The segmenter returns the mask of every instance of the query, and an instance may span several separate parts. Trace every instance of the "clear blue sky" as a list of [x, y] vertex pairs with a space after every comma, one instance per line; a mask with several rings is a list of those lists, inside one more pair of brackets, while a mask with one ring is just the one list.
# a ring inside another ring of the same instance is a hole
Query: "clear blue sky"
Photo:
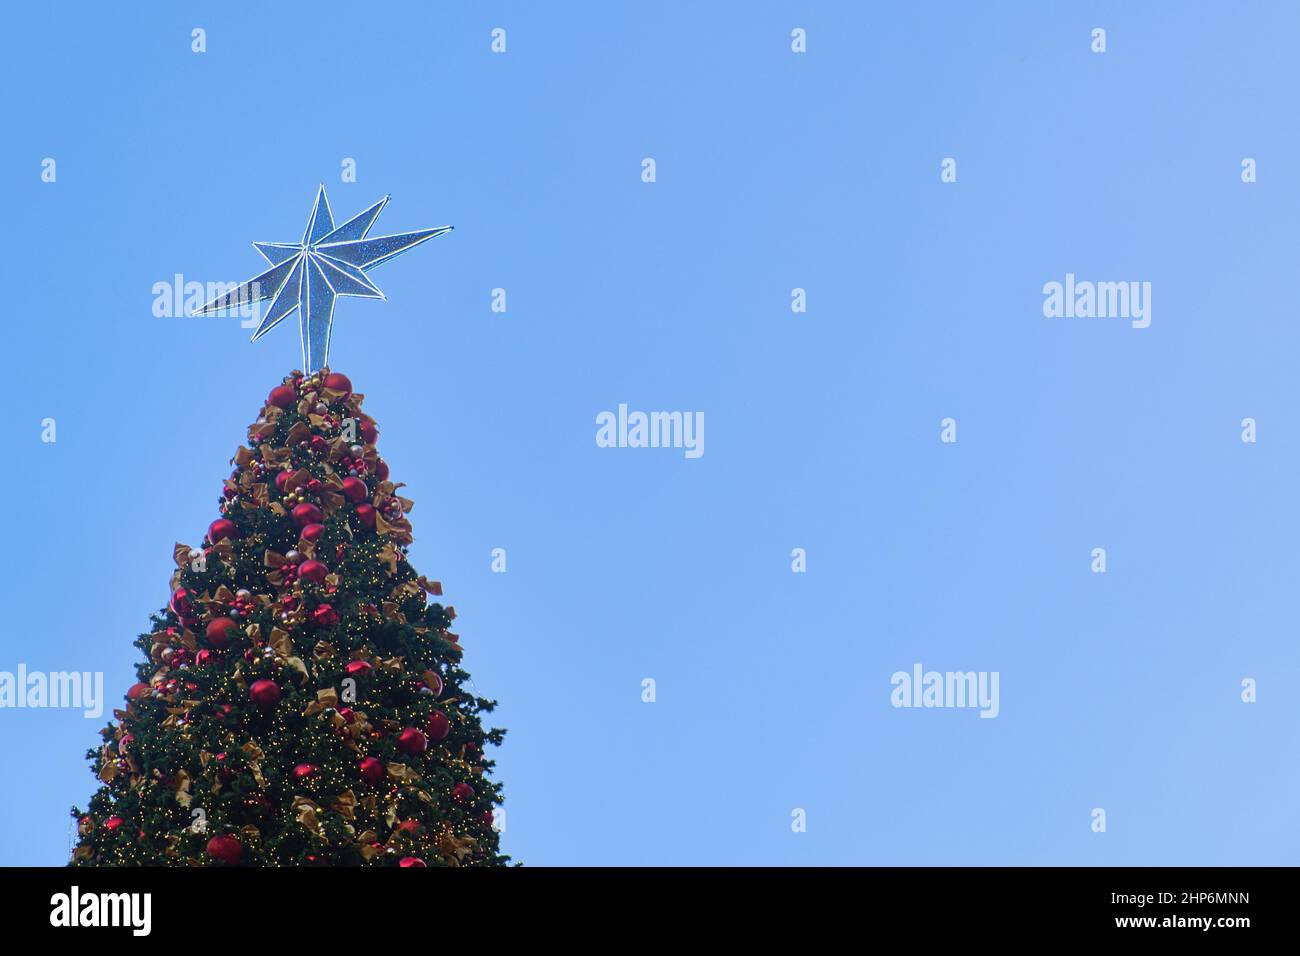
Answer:
[[[251, 240], [296, 241], [318, 182], [344, 217], [391, 193], [378, 233], [453, 223], [457, 229], [375, 272], [389, 302], [341, 301], [331, 363], [351, 376], [383, 430], [379, 448], [416, 502], [413, 560], [454, 602], [478, 692], [500, 699], [509, 851], [528, 864], [1252, 864], [1296, 861], [1300, 421], [1296, 276], [1300, 154], [1295, 105], [1300, 7], [1290, 3], [692, 4], [463, 4], [299, 4], [6, 5], [0, 46], [7, 362], [0, 670], [101, 670], [113, 700], [133, 681], [134, 638], [166, 598], [173, 541], [197, 542], [211, 518], [227, 463], [269, 388], [299, 362], [296, 332], [286, 324], [253, 345], [235, 318], [155, 318], [152, 285], [172, 278], [243, 281], [258, 267]], [[63, 863], [72, 837], [66, 808], [93, 790], [83, 755], [101, 723], [68, 711], [0, 710], [0, 863]], [[1000, 715], [890, 707], [890, 676], [914, 665], [1000, 673]], [[594, 416], [617, 407], [705, 412], [706, 453], [596, 447]], [[1042, 285], [1065, 277], [1152, 282], [1152, 323], [1043, 317]], [[958, 420], [957, 444], [939, 442], [942, 418]], [[942, 158], [958, 160], [958, 182], [940, 183]], [[808, 312], [791, 313], [791, 288], [807, 289]], [[807, 54], [790, 52], [792, 28], [807, 29]], [[1258, 443], [1240, 441], [1242, 418], [1258, 420]], [[1258, 183], [1242, 184], [1242, 158], [1258, 160]], [[808, 572], [791, 573], [793, 547], [807, 548]], [[1094, 547], [1107, 549], [1107, 574], [1090, 573]], [[1258, 681], [1258, 703], [1239, 700], [1244, 677]], [[1092, 28], [1107, 29], [1107, 52], [1090, 52]], [[506, 288], [508, 312], [491, 312], [491, 289]], [[506, 29], [507, 53], [490, 52], [492, 28]], [[57, 443], [39, 440], [43, 418], [57, 419]], [[1107, 810], [1107, 833], [1090, 831], [1092, 808]], [[191, 53], [192, 28], [206, 29], [207, 53]], [[657, 160], [657, 183], [641, 182], [642, 158]], [[490, 572], [495, 547], [507, 549], [508, 572]], [[339, 181], [343, 159], [356, 159], [357, 183]], [[792, 809], [807, 811], [807, 833], [791, 832]], [[57, 160], [57, 182], [41, 182], [43, 158]], [[657, 681], [657, 703], [640, 700], [645, 677]]]

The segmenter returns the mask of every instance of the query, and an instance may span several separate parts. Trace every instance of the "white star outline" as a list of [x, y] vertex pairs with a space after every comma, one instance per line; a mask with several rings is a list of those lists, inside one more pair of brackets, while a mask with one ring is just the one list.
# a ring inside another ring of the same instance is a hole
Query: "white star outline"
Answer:
[[387, 299], [365, 273], [407, 250], [453, 230], [452, 225], [370, 238], [368, 232], [390, 199], [388, 195], [336, 228], [324, 185], [321, 185], [300, 244], [256, 242], [252, 245], [272, 267], [194, 311], [191, 315], [205, 315], [267, 299], [274, 299], [250, 341], [254, 341], [298, 310], [304, 371], [311, 373], [327, 365], [335, 301], [338, 296]]

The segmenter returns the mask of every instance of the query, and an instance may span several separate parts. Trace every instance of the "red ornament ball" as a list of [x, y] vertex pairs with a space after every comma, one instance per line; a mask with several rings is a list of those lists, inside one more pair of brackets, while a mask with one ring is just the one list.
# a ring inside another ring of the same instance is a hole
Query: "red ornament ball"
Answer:
[[345, 667], [345, 672], [348, 676], [355, 677], [362, 677], [367, 676], [373, 672], [373, 666], [368, 661], [360, 660], [352, 660]]
[[275, 478], [276, 488], [282, 492], [285, 490], [287, 483], [293, 472], [288, 470], [283, 470], [278, 472]]
[[380, 481], [384, 481], [388, 479], [389, 473], [389, 467], [384, 460], [378, 459], [375, 464], [374, 469], [376, 478]]
[[401, 858], [399, 863], [399, 867], [406, 868], [426, 868], [427, 864], [421, 859], [417, 857], [410, 856]]
[[268, 709], [275, 706], [281, 698], [282, 692], [279, 686], [274, 681], [267, 679], [261, 679], [253, 683], [250, 688], [250, 697], [254, 704], [261, 709]]
[[306, 525], [301, 528], [300, 535], [303, 540], [314, 543], [320, 539], [325, 530], [325, 525], [318, 523], [312, 523]]
[[298, 578], [317, 584], [323, 583], [328, 573], [327, 567], [321, 562], [313, 559], [310, 559], [301, 563], [298, 568]]
[[323, 384], [325, 388], [344, 393], [345, 397], [352, 393], [352, 384], [346, 375], [339, 373], [331, 373], [325, 377]]
[[426, 728], [426, 732], [430, 740], [437, 742], [444, 740], [448, 735], [450, 731], [450, 724], [448, 718], [440, 711], [436, 711], [430, 717]]
[[473, 800], [476, 796], [476, 792], [472, 786], [465, 782], [461, 782], [456, 785], [452, 792], [452, 797], [459, 802], [468, 802]]
[[189, 615], [192, 610], [192, 605], [189, 593], [185, 588], [178, 588], [174, 591], [170, 601], [170, 607], [173, 612], [182, 617]]
[[195, 656], [195, 663], [199, 666], [206, 666], [213, 660], [213, 651], [205, 648], [198, 651]]
[[218, 649], [224, 649], [230, 642], [231, 636], [238, 626], [234, 620], [228, 617], [218, 617], [209, 622], [205, 632], [208, 643]]
[[235, 865], [241, 860], [243, 852], [243, 845], [234, 835], [223, 834], [212, 837], [208, 842], [206, 848], [208, 855], [219, 862], [229, 865]]
[[105, 820], [103, 825], [105, 829], [111, 833], [115, 832], [126, 822], [119, 816], [111, 816]]
[[316, 773], [319, 767], [309, 763], [303, 763], [293, 767], [293, 775], [296, 780], [304, 780]]
[[354, 504], [363, 502], [369, 497], [369, 491], [364, 481], [356, 477], [349, 476], [343, 479], [342, 486], [342, 490], [345, 497]]
[[366, 757], [361, 760], [359, 766], [360, 775], [363, 781], [371, 785], [376, 785], [384, 778], [384, 768], [380, 760], [374, 757]]
[[481, 818], [481, 822], [486, 826], [491, 827], [495, 825], [495, 817], [493, 811], [489, 810], [484, 813]]
[[314, 504], [304, 502], [295, 506], [292, 511], [292, 517], [295, 523], [300, 529], [310, 524], [320, 523], [323, 517], [319, 508]]
[[423, 733], [416, 728], [408, 727], [402, 730], [396, 741], [398, 749], [410, 756], [418, 756], [424, 753], [427, 747], [427, 739]]
[[236, 535], [236, 527], [233, 521], [223, 518], [213, 521], [210, 525], [208, 531], [209, 540], [214, 544], [226, 538], [233, 539]]
[[313, 612], [313, 620], [316, 625], [324, 628], [333, 626], [338, 623], [339, 615], [329, 603], [323, 603], [316, 608]]
[[144, 683], [136, 683], [129, 688], [126, 695], [126, 699], [134, 701], [146, 696], [150, 693], [151, 689], [149, 685]]
[[360, 425], [360, 430], [363, 440], [368, 444], [374, 444], [378, 436], [378, 432], [376, 426], [368, 420], [362, 419]]
[[296, 391], [292, 385], [283, 384], [271, 390], [267, 400], [268, 404], [284, 409], [288, 409], [294, 405], [297, 399]]
[[376, 526], [376, 512], [373, 506], [367, 503], [357, 505], [355, 509], [357, 517], [362, 527], [368, 530], [375, 530]]

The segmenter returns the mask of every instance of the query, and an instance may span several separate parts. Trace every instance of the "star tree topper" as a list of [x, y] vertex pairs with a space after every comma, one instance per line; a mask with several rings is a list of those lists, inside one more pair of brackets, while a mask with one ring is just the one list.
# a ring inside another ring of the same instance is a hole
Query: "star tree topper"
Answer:
[[367, 238], [367, 233], [390, 198], [386, 197], [336, 228], [325, 191], [321, 184], [300, 244], [254, 242], [253, 246], [271, 265], [270, 269], [197, 309], [193, 315], [204, 315], [258, 301], [273, 299], [252, 337], [252, 342], [298, 310], [304, 370], [309, 374], [327, 365], [335, 299], [340, 296], [386, 299], [364, 273], [427, 240], [451, 231], [452, 225], [392, 235]]

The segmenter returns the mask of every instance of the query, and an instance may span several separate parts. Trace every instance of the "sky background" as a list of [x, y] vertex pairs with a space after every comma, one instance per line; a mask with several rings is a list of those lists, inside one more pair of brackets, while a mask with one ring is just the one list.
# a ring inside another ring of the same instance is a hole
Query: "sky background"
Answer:
[[[319, 182], [340, 220], [391, 193], [375, 234], [453, 223], [456, 229], [374, 272], [389, 301], [340, 300], [330, 352], [380, 424], [380, 450], [414, 501], [415, 568], [445, 584], [478, 693], [497, 698], [508, 821], [502, 849], [527, 864], [1289, 864], [1300, 853], [1296, 578], [1300, 570], [1300, 394], [1296, 280], [1300, 145], [1295, 119], [1300, 5], [1281, 3], [655, 3], [606, 6], [524, 3], [6, 5], [0, 16], [0, 194], [12, 223], [0, 240], [6, 294], [4, 412], [15, 453], [1, 473], [0, 670], [101, 670], [112, 702], [134, 681], [135, 637], [166, 600], [173, 542], [201, 540], [232, 456], [268, 390], [301, 361], [291, 322], [251, 345], [237, 318], [155, 317], [153, 284], [173, 278], [238, 282], [260, 271], [251, 241], [298, 241]], [[96, 784], [83, 757], [104, 722], [63, 710], [0, 710], [0, 864], [62, 864], [73, 842], [69, 805], [85, 803]], [[928, 669], [1000, 672], [1001, 715], [890, 707], [890, 675], [920, 662]], [[1043, 284], [1066, 276], [1152, 283], [1152, 323], [1043, 317]], [[618, 407], [705, 412], [705, 451], [597, 448], [595, 415]], [[1107, 548], [1108, 573], [1090, 573], [1092, 548]], [[942, 418], [957, 419], [957, 444], [939, 442]], [[958, 182], [940, 183], [942, 158], [958, 160]], [[1241, 182], [1242, 158], [1258, 160], [1258, 183]], [[1245, 416], [1258, 420], [1258, 443], [1240, 441]], [[1107, 29], [1107, 52], [1090, 52], [1092, 28]], [[807, 313], [791, 313], [793, 287], [807, 289]], [[1240, 701], [1244, 677], [1258, 681], [1258, 703]], [[191, 53], [192, 28], [207, 30], [207, 53]], [[492, 289], [507, 289], [507, 313], [490, 311]], [[794, 27], [807, 30], [807, 54], [790, 51]], [[807, 573], [791, 573], [794, 547], [807, 549]], [[43, 418], [57, 419], [57, 443], [41, 442]], [[642, 158], [656, 159], [657, 182], [641, 182]], [[657, 681], [657, 703], [641, 702], [642, 679]], [[356, 160], [357, 183], [339, 181], [344, 158]], [[490, 52], [495, 27], [506, 29], [507, 53]], [[57, 182], [41, 182], [43, 158], [57, 160]], [[1091, 832], [1094, 807], [1106, 809], [1107, 833]], [[507, 573], [490, 571], [496, 547], [507, 549]]]

